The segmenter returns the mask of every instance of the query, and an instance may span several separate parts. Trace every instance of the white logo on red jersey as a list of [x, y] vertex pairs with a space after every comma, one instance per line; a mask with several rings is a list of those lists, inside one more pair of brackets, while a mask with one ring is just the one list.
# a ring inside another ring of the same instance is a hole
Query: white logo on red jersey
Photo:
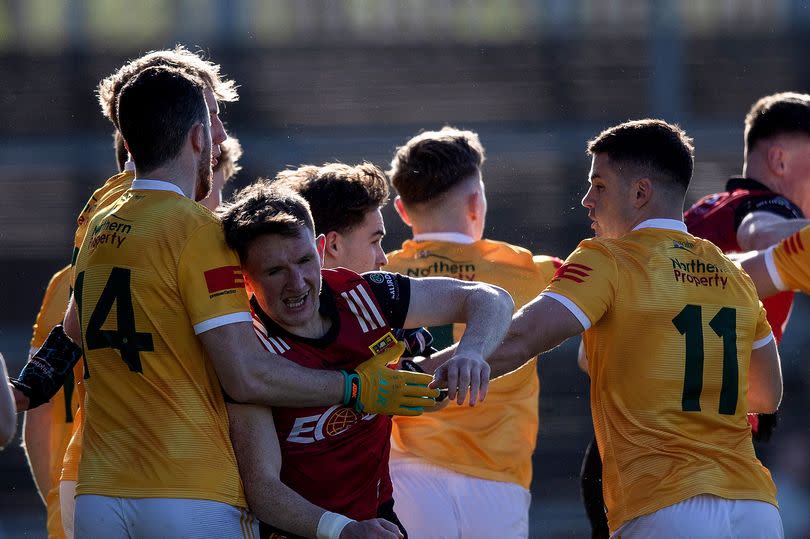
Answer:
[[341, 405], [333, 405], [322, 414], [296, 418], [287, 439], [288, 442], [307, 444], [322, 440], [328, 437], [335, 437], [347, 431], [360, 420], [367, 421], [373, 419], [377, 414], [366, 414], [362, 416], [350, 408], [346, 408]]
[[341, 296], [347, 303], [351, 311], [357, 319], [361, 329], [364, 333], [387, 326], [382, 316], [373, 300], [369, 297], [365, 289], [360, 284], [348, 292], [342, 292]]

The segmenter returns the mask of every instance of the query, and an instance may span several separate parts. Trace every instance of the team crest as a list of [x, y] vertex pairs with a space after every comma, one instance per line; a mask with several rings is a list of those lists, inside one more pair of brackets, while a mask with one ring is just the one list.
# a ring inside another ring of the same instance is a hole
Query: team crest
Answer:
[[374, 356], [378, 355], [391, 348], [396, 345], [397, 341], [393, 334], [391, 332], [387, 332], [385, 335], [368, 347]]

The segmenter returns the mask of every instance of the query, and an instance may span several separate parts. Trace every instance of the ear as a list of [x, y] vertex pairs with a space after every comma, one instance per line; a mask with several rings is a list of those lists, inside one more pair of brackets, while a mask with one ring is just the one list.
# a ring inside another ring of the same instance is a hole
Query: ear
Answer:
[[191, 143], [192, 147], [196, 153], [201, 153], [205, 145], [205, 128], [201, 122], [196, 122], [191, 128], [189, 132], [189, 136]]
[[633, 188], [633, 206], [637, 209], [639, 209], [646, 205], [651, 200], [653, 193], [653, 183], [646, 177], [635, 181]]
[[400, 196], [397, 196], [394, 200], [394, 207], [401, 219], [407, 226], [412, 227], [412, 223], [409, 217], [406, 209], [402, 200]]
[[316, 246], [317, 251], [321, 262], [321, 266], [323, 266], [324, 262], [325, 246], [326, 242], [326, 238], [322, 233], [315, 238]]
[[477, 189], [468, 194], [467, 199], [467, 213], [471, 221], [477, 221], [479, 218], [479, 214], [482, 206], [481, 203], [481, 194]]
[[768, 166], [772, 173], [780, 177], [784, 175], [786, 170], [786, 153], [783, 147], [777, 144], [773, 144], [768, 148], [767, 159]]
[[252, 297], [254, 294], [254, 287], [253, 287], [250, 279], [246, 272], [242, 268], [242, 273], [244, 284], [248, 297]]

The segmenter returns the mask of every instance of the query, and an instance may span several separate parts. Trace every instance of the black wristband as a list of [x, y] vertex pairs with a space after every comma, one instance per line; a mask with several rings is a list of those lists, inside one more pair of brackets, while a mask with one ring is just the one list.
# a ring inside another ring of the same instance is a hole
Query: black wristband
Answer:
[[352, 370], [340, 370], [344, 377], [344, 392], [343, 405], [352, 408], [359, 412], [362, 412], [362, 405], [359, 400], [360, 396], [360, 378], [356, 371]]
[[57, 324], [51, 331], [46, 340], [26, 364], [20, 372], [16, 379], [10, 378], [11, 384], [29, 399], [29, 410], [49, 401], [63, 386], [68, 374], [82, 356], [82, 349], [78, 346], [66, 335], [62, 326]]

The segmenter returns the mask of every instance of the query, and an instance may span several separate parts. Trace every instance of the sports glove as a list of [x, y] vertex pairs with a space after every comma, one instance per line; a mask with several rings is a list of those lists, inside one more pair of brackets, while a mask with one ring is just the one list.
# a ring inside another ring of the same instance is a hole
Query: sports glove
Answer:
[[[753, 439], [760, 442], [767, 442], [771, 439], [772, 435], [778, 424], [778, 416], [776, 412], [772, 414], [749, 414], [749, 422], [752, 426]], [[752, 423], [752, 416], [756, 421]]]
[[68, 374], [82, 356], [82, 349], [73, 342], [65, 333], [62, 325], [57, 325], [51, 331], [43, 344], [25, 365], [16, 379], [9, 378], [12, 385], [29, 399], [28, 409], [32, 409], [49, 401], [63, 386]]
[[406, 357], [412, 357], [429, 355], [437, 351], [432, 347], [433, 338], [430, 332], [423, 327], [413, 329], [394, 329], [393, 332], [398, 341], [402, 341], [405, 346], [405, 351], [403, 355]]
[[355, 370], [341, 371], [344, 376], [344, 395], [343, 404], [354, 408], [356, 412], [414, 416], [421, 415], [425, 407], [431, 408], [435, 406], [435, 399], [440, 394], [438, 390], [428, 388], [428, 384], [432, 381], [432, 377], [426, 374], [395, 370], [387, 366], [397, 362], [406, 347], [398, 341], [397, 344], [384, 352], [360, 364]]

